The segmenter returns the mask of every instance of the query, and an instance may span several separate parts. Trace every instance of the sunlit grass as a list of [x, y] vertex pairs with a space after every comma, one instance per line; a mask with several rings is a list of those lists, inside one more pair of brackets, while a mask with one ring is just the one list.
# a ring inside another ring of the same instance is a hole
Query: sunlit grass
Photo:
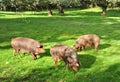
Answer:
[[[56, 10], [53, 10], [54, 15], [52, 17], [48, 17], [46, 11], [38, 12], [16, 12], [18, 13], [12, 12], [0, 12], [0, 65], [0, 81], [7, 82], [11, 81], [12, 82], [26, 81], [31, 82], [85, 82], [119, 82], [120, 80], [120, 47], [120, 25], [120, 15], [117, 9], [114, 10], [108, 9], [107, 16], [103, 17], [102, 15], [101, 17], [101, 10], [100, 8], [97, 8], [93, 9], [87, 9], [83, 10], [75, 9], [66, 9], [65, 11], [65, 15], [62, 16], [58, 15]], [[94, 52], [94, 48], [88, 48], [84, 51], [78, 53], [79, 60], [81, 61], [82, 65], [80, 68], [78, 72], [74, 73], [71, 69], [66, 70], [64, 62], [60, 61], [58, 67], [55, 67], [52, 59], [49, 52], [50, 47], [54, 45], [59, 43], [67, 45], [73, 48], [73, 44], [80, 35], [86, 34], [90, 33], [94, 33], [98, 35], [101, 39], [101, 41], [98, 52]], [[46, 53], [39, 55], [37, 60], [33, 60], [31, 55], [26, 54], [25, 55], [21, 52], [22, 57], [20, 60], [17, 56], [13, 56], [13, 50], [11, 47], [10, 43], [11, 39], [19, 36], [32, 38], [43, 43], [46, 51]]]

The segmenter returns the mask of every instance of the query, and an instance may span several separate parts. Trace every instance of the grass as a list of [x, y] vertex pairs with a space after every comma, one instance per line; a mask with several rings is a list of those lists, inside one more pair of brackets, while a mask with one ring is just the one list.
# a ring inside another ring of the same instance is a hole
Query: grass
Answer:
[[[45, 16], [47, 15], [46, 11], [40, 12], [16, 12], [18, 13], [12, 12], [0, 12], [0, 81], [3, 82], [120, 82], [120, 35], [120, 17], [119, 10], [117, 9], [108, 9], [107, 14], [107, 16], [103, 17], [104, 16], [100, 16], [101, 12], [101, 9], [97, 8], [93, 9], [87, 9], [83, 10], [73, 9], [66, 9], [65, 11], [65, 15], [61, 16], [58, 15], [56, 10], [54, 10], [55, 15], [51, 17]], [[58, 67], [55, 67], [55, 66], [49, 52], [50, 47], [54, 45], [59, 43], [67, 45], [72, 47], [74, 42], [79, 36], [84, 34], [88, 34], [89, 33], [94, 33], [98, 35], [101, 39], [101, 41], [98, 52], [94, 52], [94, 48], [87, 48], [86, 51], [78, 52], [78, 57], [82, 64], [78, 72], [74, 72], [70, 69], [66, 70], [64, 62], [60, 61]], [[46, 51], [46, 53], [39, 55], [37, 60], [33, 60], [31, 56], [26, 54], [24, 55], [21, 51], [22, 58], [20, 59], [16, 56], [11, 55], [13, 50], [10, 44], [11, 39], [19, 36], [32, 38], [43, 43], [44, 43], [44, 47]]]

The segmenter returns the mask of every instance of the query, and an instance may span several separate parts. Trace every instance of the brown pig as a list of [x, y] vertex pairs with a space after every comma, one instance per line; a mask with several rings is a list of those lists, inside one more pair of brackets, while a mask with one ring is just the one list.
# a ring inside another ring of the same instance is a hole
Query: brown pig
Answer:
[[57, 67], [58, 65], [58, 61], [59, 59], [64, 61], [66, 65], [67, 69], [69, 67], [73, 69], [71, 70], [78, 71], [79, 65], [81, 64], [78, 59], [78, 57], [76, 51], [73, 51], [75, 50], [71, 48], [71, 47], [60, 44], [59, 44], [52, 46], [50, 49], [50, 53], [54, 61], [54, 63]]
[[98, 49], [99, 44], [100, 42], [100, 38], [95, 34], [86, 34], [88, 35], [83, 35], [78, 38], [74, 44], [75, 49], [78, 50], [85, 50], [85, 47], [88, 46], [93, 46], [95, 51], [99, 50]]
[[19, 52], [21, 51], [25, 53], [31, 54], [33, 58], [33, 59], [37, 59], [36, 55], [37, 57], [37, 54], [43, 53], [46, 51], [43, 49], [43, 45], [37, 41], [33, 40], [33, 39], [21, 37], [18, 37], [11, 40], [11, 46], [12, 46], [14, 50], [13, 55], [15, 55], [15, 53], [18, 53], [18, 57], [21, 57]]

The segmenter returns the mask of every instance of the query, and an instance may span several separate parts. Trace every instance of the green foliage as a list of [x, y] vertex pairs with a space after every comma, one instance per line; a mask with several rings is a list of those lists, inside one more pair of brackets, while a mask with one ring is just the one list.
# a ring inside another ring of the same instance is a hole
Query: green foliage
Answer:
[[[22, 12], [18, 13], [14, 12], [0, 12], [0, 81], [3, 82], [119, 82], [120, 80], [120, 47], [120, 16], [119, 11], [118, 9], [114, 10], [112, 10], [108, 9], [108, 12], [106, 17], [104, 17], [100, 16], [101, 12], [100, 13], [101, 9], [98, 8], [94, 9], [86, 9], [82, 10], [72, 9], [66, 10], [66, 12], [64, 16], [60, 16], [58, 15], [56, 10], [54, 10], [55, 14], [55, 15], [51, 17], [47, 17], [46, 15], [47, 15], [46, 11], [40, 12]], [[59, 43], [67, 45], [72, 47], [76, 39], [81, 35], [85, 34], [89, 34], [90, 33], [94, 33], [98, 35], [101, 39], [101, 41], [98, 52], [94, 52], [94, 51], [93, 47], [89, 48], [86, 48], [86, 50], [81, 52], [79, 50], [78, 54], [79, 60], [83, 64], [80, 67], [78, 72], [74, 72], [70, 69], [66, 69], [65, 67], [65, 63], [63, 61], [59, 61], [59, 66], [57, 67], [53, 64], [53, 60], [49, 52], [50, 47], [54, 45]], [[32, 38], [43, 43], [44, 43], [44, 47], [46, 51], [46, 53], [37, 56], [38, 58], [37, 60], [33, 60], [31, 55], [27, 54], [23, 54], [21, 51], [22, 58], [19, 59], [18, 56], [13, 56], [13, 50], [10, 44], [11, 39], [19, 36]]]
[[120, 7], [120, 5], [118, 5], [120, 2], [120, 0], [92, 0], [95, 2], [99, 5], [107, 5], [109, 7]]
[[95, 7], [97, 3], [100, 7], [100, 5], [108, 5], [110, 7], [120, 7], [120, 0], [0, 0], [0, 10], [11, 11], [26, 11], [30, 10], [28, 11], [35, 10], [33, 11], [37, 10], [36, 11], [44, 9], [48, 9], [46, 7], [49, 5], [47, 4], [51, 4], [53, 9], [56, 8], [57, 4], [60, 4], [65, 7], [69, 7], [72, 8], [70, 7], [76, 8], [74, 7], [83, 8], [87, 8], [91, 7], [92, 4], [94, 8]]

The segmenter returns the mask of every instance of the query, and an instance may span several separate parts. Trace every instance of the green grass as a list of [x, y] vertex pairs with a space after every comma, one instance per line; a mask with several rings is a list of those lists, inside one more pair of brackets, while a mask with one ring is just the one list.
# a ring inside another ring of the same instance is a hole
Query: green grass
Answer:
[[[58, 15], [56, 9], [52, 12], [56, 14], [55, 15], [51, 17], [45, 16], [47, 15], [46, 11], [40, 12], [16, 12], [18, 13], [10, 12], [0, 12], [0, 82], [120, 82], [120, 17], [119, 10], [117, 9], [113, 9], [115, 10], [108, 9], [107, 16], [103, 17], [102, 15], [101, 17], [101, 9], [97, 8], [95, 9], [87, 9], [83, 10], [73, 9], [66, 9], [65, 11], [65, 15], [61, 16]], [[66, 70], [64, 62], [60, 61], [58, 67], [55, 67], [55, 66], [49, 52], [51, 46], [52, 46], [59, 43], [67, 45], [72, 47], [74, 42], [79, 36], [84, 34], [88, 34], [89, 33], [94, 33], [98, 35], [101, 39], [101, 41], [98, 52], [94, 52], [94, 48], [87, 48], [84, 53], [84, 51], [78, 53], [79, 60], [81, 61], [82, 65], [79, 70], [78, 72], [74, 72], [70, 69]], [[46, 51], [46, 53], [39, 55], [37, 60], [33, 60], [31, 55], [26, 54], [24, 55], [21, 51], [22, 58], [19, 59], [18, 56], [13, 56], [13, 50], [10, 44], [11, 39], [19, 36], [32, 38], [43, 43], [44, 43], [44, 47]]]

